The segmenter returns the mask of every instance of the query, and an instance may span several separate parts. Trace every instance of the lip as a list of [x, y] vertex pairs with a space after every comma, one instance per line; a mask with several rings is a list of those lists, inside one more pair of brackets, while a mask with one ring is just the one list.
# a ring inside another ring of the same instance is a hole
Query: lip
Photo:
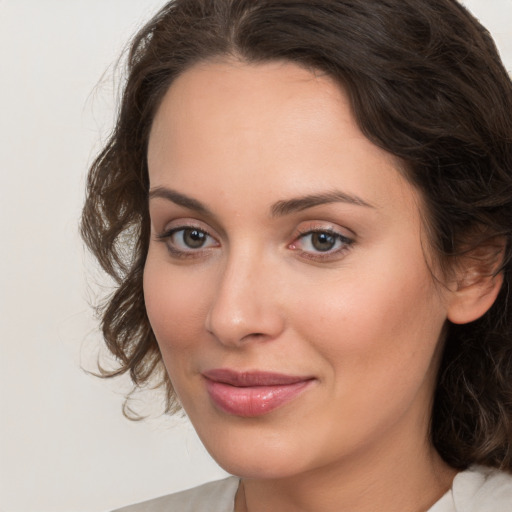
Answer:
[[261, 371], [239, 372], [229, 369], [215, 369], [207, 371], [202, 374], [205, 379], [207, 392], [215, 405], [226, 413], [242, 417], [255, 417], [267, 414], [293, 400], [312, 384], [315, 379], [309, 376], [295, 376]]

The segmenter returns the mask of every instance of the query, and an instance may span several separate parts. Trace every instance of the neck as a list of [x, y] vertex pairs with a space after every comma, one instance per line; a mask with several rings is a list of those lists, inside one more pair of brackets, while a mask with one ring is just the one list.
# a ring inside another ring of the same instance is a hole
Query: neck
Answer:
[[279, 479], [244, 479], [237, 495], [235, 508], [236, 512], [286, 512], [290, 511], [313, 512], [320, 510], [324, 512], [393, 512], [399, 510], [406, 512], [425, 512], [450, 488], [456, 471], [444, 463], [435, 450], [426, 443], [423, 447], [407, 442], [403, 439], [397, 439], [398, 445], [391, 443], [384, 451], [381, 444], [378, 451], [366, 447], [346, 460], [301, 474]]

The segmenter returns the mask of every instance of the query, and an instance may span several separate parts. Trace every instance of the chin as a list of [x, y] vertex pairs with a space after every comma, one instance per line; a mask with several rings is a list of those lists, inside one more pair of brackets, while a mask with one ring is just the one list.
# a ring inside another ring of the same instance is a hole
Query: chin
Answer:
[[206, 432], [197, 431], [207, 450], [215, 461], [226, 471], [231, 474], [242, 478], [257, 479], [280, 479], [294, 476], [311, 468], [311, 462], [305, 457], [303, 444], [287, 435], [259, 426], [254, 425], [254, 428], [226, 429], [222, 435], [217, 436], [210, 430]]
[[252, 459], [242, 459], [239, 457], [218, 457], [214, 460], [226, 471], [231, 474], [245, 479], [272, 480], [284, 479], [295, 475], [302, 472], [302, 468], [296, 466], [288, 459], [277, 454], [273, 453], [270, 457], [264, 456], [259, 456]]

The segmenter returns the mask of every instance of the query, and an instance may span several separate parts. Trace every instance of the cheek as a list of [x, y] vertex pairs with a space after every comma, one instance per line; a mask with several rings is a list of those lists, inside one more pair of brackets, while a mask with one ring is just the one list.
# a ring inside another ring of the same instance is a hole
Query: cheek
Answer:
[[148, 317], [165, 360], [168, 353], [185, 349], [199, 339], [200, 334], [204, 329], [204, 316], [206, 308], [206, 289], [204, 281], [197, 274], [193, 277], [185, 273], [173, 271], [171, 265], [162, 258], [153, 255], [150, 250], [144, 272], [144, 296]]
[[386, 272], [373, 271], [357, 272], [347, 268], [342, 279], [330, 282], [328, 287], [314, 288], [306, 300], [297, 303], [295, 315], [297, 328], [303, 338], [311, 340], [330, 368], [333, 375], [348, 389], [360, 388], [382, 396], [382, 391], [392, 392], [402, 388], [412, 388], [424, 379], [429, 370], [445, 319], [444, 309], [425, 266], [408, 267], [396, 264], [384, 266]]

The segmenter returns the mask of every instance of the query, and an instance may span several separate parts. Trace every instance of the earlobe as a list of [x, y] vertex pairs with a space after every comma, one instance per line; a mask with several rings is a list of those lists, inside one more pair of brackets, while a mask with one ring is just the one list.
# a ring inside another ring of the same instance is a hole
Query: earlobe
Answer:
[[500, 244], [499, 248], [494, 245], [481, 246], [464, 256], [459, 267], [458, 277], [451, 288], [447, 317], [453, 324], [464, 324], [476, 320], [485, 314], [495, 302], [503, 283], [503, 272], [497, 272], [502, 261], [504, 247]]
[[456, 324], [463, 324], [471, 322], [483, 316], [490, 308], [495, 301], [501, 288], [503, 280], [503, 275], [501, 273], [495, 276], [490, 276], [480, 279], [479, 282], [454, 291], [448, 310], [448, 320]]

